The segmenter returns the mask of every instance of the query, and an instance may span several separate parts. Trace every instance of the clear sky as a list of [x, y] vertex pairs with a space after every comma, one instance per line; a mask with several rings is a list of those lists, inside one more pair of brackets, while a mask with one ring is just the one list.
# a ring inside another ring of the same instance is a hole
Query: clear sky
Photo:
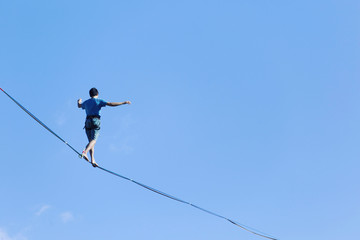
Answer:
[[[0, 86], [80, 152], [87, 142], [83, 127], [86, 114], [75, 105], [78, 98], [87, 99], [90, 87], [98, 87], [101, 98], [107, 101], [132, 101], [132, 105], [103, 109], [101, 133], [96, 148], [96, 161], [104, 167], [284, 240], [355, 239], [360, 235], [359, 157], [360, 153], [359, 71], [360, 49], [360, 2], [354, 0], [250, 1], [206, 0], [163, 1], [67, 0], [39, 1], [12, 0], [0, 2]], [[148, 191], [136, 185], [93, 168], [23, 112], [0, 91], [1, 117], [0, 158], [0, 240], [116, 240], [120, 239], [135, 240], [218, 240], [261, 239], [223, 220]]]

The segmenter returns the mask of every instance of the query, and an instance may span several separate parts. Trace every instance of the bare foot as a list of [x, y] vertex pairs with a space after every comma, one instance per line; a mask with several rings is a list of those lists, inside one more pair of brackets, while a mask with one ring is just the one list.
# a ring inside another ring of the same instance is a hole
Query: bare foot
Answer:
[[86, 153], [83, 151], [82, 154], [82, 159], [83, 157], [86, 161], [90, 162], [88, 158]]
[[91, 164], [92, 164], [93, 167], [98, 167], [98, 164], [94, 161], [96, 160], [92, 160]]

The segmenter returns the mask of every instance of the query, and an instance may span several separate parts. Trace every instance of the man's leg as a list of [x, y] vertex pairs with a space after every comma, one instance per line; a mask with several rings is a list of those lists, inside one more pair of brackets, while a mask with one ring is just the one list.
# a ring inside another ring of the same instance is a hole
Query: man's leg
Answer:
[[98, 166], [96, 162], [95, 163], [94, 152], [94, 147], [89, 150], [90, 151], [91, 161], [91, 162], [94, 166], [94, 163], [97, 167]]
[[95, 163], [94, 154], [94, 147], [96, 143], [96, 140], [91, 140], [84, 151], [84, 153], [86, 156], [89, 151], [90, 151], [91, 158], [91, 162], [94, 167], [98, 166], [96, 162]]
[[87, 145], [85, 150], [83, 151], [87, 154], [90, 150], [91, 149], [93, 149], [96, 143], [96, 140], [91, 140]]
[[89, 142], [86, 147], [83, 154], [88, 155], [86, 154], [90, 151], [91, 158], [91, 162], [94, 167], [98, 167], [97, 163], [95, 162], [94, 153], [94, 147], [96, 143], [96, 139], [97, 139], [99, 135], [100, 125], [100, 120], [98, 119], [88, 119], [85, 124], [86, 126], [86, 134], [88, 138]]

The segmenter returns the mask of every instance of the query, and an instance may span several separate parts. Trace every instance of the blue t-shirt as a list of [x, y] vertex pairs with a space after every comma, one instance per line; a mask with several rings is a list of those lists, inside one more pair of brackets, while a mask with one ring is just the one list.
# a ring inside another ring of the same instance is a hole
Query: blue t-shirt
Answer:
[[82, 109], [85, 109], [86, 111], [87, 116], [99, 115], [100, 117], [100, 112], [101, 108], [106, 106], [107, 102], [101, 99], [95, 98], [91, 98], [82, 103]]

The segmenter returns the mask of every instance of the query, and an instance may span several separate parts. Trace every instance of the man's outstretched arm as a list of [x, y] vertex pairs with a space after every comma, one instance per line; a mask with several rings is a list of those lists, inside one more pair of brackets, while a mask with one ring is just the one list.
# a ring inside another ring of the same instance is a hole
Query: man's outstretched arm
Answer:
[[112, 106], [113, 107], [122, 105], [127, 104], [131, 104], [131, 102], [130, 101], [126, 101], [124, 102], [109, 102], [108, 101], [107, 106]]

